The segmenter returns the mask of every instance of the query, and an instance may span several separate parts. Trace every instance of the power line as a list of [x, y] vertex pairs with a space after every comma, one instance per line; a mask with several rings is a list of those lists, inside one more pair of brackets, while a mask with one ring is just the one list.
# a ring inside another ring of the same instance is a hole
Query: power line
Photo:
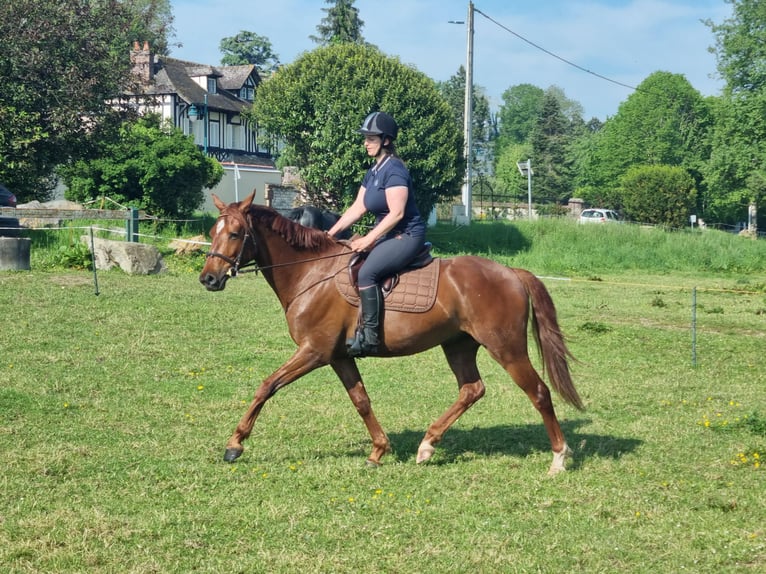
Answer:
[[499, 27], [531, 46], [566, 64], [598, 78], [617, 85], [636, 91], [645, 91], [637, 87], [623, 83], [605, 76], [583, 67], [560, 56], [531, 41], [512, 30], [476, 8], [474, 10]]

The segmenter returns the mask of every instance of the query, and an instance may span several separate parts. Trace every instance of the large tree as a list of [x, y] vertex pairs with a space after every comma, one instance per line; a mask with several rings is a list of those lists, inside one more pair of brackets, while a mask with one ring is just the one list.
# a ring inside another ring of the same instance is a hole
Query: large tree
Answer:
[[106, 196], [119, 203], [145, 209], [153, 215], [167, 217], [189, 216], [203, 201], [203, 189], [215, 186], [222, 179], [223, 169], [217, 161], [204, 155], [188, 136], [184, 135], [179, 129], [161, 125], [158, 115], [147, 115], [134, 122], [122, 123], [117, 141], [101, 143], [97, 156], [89, 160], [80, 160], [60, 170], [67, 187], [66, 197], [71, 200], [84, 202]]
[[279, 65], [279, 58], [273, 51], [272, 44], [268, 38], [249, 31], [240, 31], [236, 36], [223, 38], [219, 45], [219, 49], [224, 55], [221, 60], [221, 64], [227, 66], [253, 64], [260, 71], [274, 71]]
[[503, 102], [499, 111], [499, 131], [497, 141], [498, 152], [507, 145], [514, 144], [522, 144], [527, 142], [542, 110], [545, 92], [542, 88], [529, 84], [520, 84], [508, 88], [502, 95]]
[[715, 104], [716, 117], [712, 157], [706, 171], [707, 189], [704, 196], [707, 221], [732, 224], [747, 219], [748, 204], [753, 203], [759, 206], [759, 227], [766, 225], [766, 194], [762, 183], [766, 177], [766, 4], [761, 0], [726, 0], [732, 7], [732, 16], [719, 24], [706, 20], [717, 40], [712, 50], [716, 55], [719, 73], [726, 82], [723, 95]]
[[95, 141], [108, 137], [121, 118], [108, 102], [123, 91], [130, 77], [129, 48], [133, 40], [146, 40], [161, 47], [167, 45], [164, 39], [172, 30], [167, 0], [71, 0], [64, 2], [49, 0], [16, 0], [0, 2], [0, 37], [3, 43], [0, 70], [0, 180], [15, 191], [21, 201], [48, 198], [55, 184], [53, 174], [56, 166], [84, 156], [92, 149]]
[[571, 165], [568, 154], [568, 147], [571, 140], [570, 123], [561, 110], [559, 99], [556, 93], [549, 89], [545, 94], [541, 111], [530, 135], [530, 141], [532, 149], [532, 160], [537, 192], [535, 198], [536, 202], [550, 203], [563, 202], [571, 197], [572, 188]]
[[321, 8], [327, 14], [316, 28], [318, 34], [309, 38], [321, 45], [325, 45], [337, 43], [365, 43], [362, 34], [362, 30], [364, 23], [359, 16], [359, 10], [354, 5], [355, 0], [325, 0], [327, 4], [331, 4], [331, 8]]
[[705, 21], [715, 35], [715, 45], [711, 50], [716, 56], [719, 73], [726, 83], [725, 90], [730, 95], [738, 95], [750, 92], [757, 93], [762, 91], [766, 85], [766, 4], [761, 0], [723, 0], [732, 6], [732, 16], [718, 25], [710, 20]]
[[129, 71], [128, 34], [132, 25], [132, 15], [121, 2], [78, 0], [63, 2], [32, 0], [16, 0], [12, 2], [0, 2], [0, 37], [4, 38], [0, 65], [0, 181], [15, 190], [20, 200], [45, 199], [52, 187], [51, 175], [56, 165], [84, 153], [94, 129], [111, 113], [106, 100], [115, 95]]
[[287, 143], [280, 163], [299, 167], [312, 201], [338, 209], [349, 203], [355, 195], [364, 172], [370, 163], [357, 132], [365, 116], [373, 111], [385, 111], [393, 115], [401, 128], [396, 148], [412, 173], [418, 207], [428, 214], [437, 200], [450, 198], [459, 191], [465, 164], [462, 156], [463, 138], [449, 106], [438, 92], [434, 82], [423, 74], [393, 58], [386, 56], [372, 46], [346, 43], [326, 46], [303, 54], [294, 62], [284, 66], [258, 88], [253, 108], [255, 119], [270, 133], [281, 137]]
[[592, 183], [610, 203], [604, 207], [619, 208], [619, 180], [634, 165], [667, 165], [684, 167], [699, 183], [702, 167], [709, 156], [708, 135], [711, 120], [709, 107], [704, 99], [683, 75], [666, 72], [655, 72], [640, 84], [635, 92], [620, 106], [616, 115], [608, 119], [596, 139], [596, 146], [589, 158], [591, 163], [585, 168], [590, 172]]

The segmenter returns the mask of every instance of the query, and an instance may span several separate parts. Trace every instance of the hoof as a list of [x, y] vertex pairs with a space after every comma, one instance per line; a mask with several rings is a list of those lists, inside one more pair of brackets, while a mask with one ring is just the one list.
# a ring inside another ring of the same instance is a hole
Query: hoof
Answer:
[[367, 468], [371, 468], [376, 469], [380, 467], [381, 463], [375, 461], [370, 459], [366, 459], [365, 465]]
[[429, 443], [424, 440], [419, 447], [416, 459], [416, 463], [420, 464], [429, 460], [435, 452], [435, 448]]
[[230, 463], [235, 461], [242, 453], [244, 449], [238, 448], [227, 448], [224, 455], [224, 461]]
[[573, 451], [565, 444], [561, 452], [557, 453], [554, 452], [553, 461], [548, 472], [548, 476], [553, 476], [566, 471], [566, 462], [571, 459], [573, 455]]

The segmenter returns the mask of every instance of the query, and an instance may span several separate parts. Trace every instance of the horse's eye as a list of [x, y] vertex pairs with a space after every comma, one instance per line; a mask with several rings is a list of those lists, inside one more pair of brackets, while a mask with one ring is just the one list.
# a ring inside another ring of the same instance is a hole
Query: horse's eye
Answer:
[[235, 232], [230, 232], [229, 235], [229, 239], [233, 240], [237, 240], [241, 238], [241, 236], [239, 233]]

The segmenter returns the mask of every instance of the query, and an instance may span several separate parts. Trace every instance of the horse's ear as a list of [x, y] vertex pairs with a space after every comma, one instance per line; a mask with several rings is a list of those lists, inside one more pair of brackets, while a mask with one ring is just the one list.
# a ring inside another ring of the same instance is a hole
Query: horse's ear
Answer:
[[225, 209], [226, 205], [217, 195], [213, 193], [212, 196], [213, 202], [216, 207], [222, 212]]
[[255, 188], [252, 193], [240, 202], [239, 206], [240, 212], [247, 213], [254, 200], [256, 193]]

